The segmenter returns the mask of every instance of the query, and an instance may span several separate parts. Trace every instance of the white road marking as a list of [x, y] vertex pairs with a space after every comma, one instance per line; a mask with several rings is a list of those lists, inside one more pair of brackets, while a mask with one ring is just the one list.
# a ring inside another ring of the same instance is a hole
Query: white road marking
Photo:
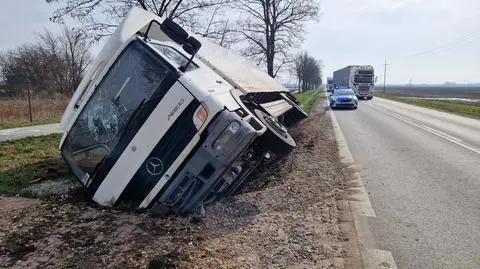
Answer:
[[[353, 219], [354, 226], [357, 233], [358, 241], [357, 241], [364, 264], [364, 268], [369, 269], [387, 269], [385, 268], [397, 269], [392, 253], [388, 251], [365, 247], [368, 245], [374, 245], [374, 243], [367, 244], [368, 241], [373, 241], [373, 237], [372, 237], [368, 227], [368, 222], [363, 217], [377, 217], [372, 206], [366, 189], [360, 174], [357, 172], [353, 174], [353, 180], [349, 184], [353, 185], [348, 190], [352, 192], [348, 197]], [[331, 119], [332, 125], [337, 142], [340, 157], [343, 163], [347, 165], [351, 168], [354, 166], [354, 161], [343, 134], [334, 114], [333, 111], [328, 111]], [[329, 101], [327, 97], [326, 104], [329, 105]]]
[[385, 109], [375, 105], [371, 105], [373, 108], [386, 114], [398, 119], [411, 125], [419, 128], [444, 139], [460, 146], [471, 151], [480, 155], [480, 149], [471, 145], [465, 143], [460, 139], [444, 133], [444, 132], [438, 130], [427, 126], [422, 124], [418, 124], [412, 121], [412, 120], [405, 117], [389, 111]]
[[460, 139], [452, 136], [441, 131], [437, 129], [435, 129], [423, 124], [421, 124], [421, 126], [433, 132], [437, 133], [437, 134], [448, 138], [452, 140], [463, 143], [464, 142]]
[[367, 248], [365, 251], [366, 260], [364, 265], [366, 269], [397, 269], [397, 267], [392, 254], [390, 251], [386, 251], [377, 249], [371, 249]]
[[[358, 173], [354, 173], [352, 181], [349, 183], [353, 186], [349, 189], [352, 193], [349, 198], [351, 204], [352, 210], [356, 214], [363, 216], [372, 217], [376, 217], [375, 212], [372, 206], [366, 190], [362, 180]], [[343, 163], [347, 165], [352, 165], [354, 162], [353, 158], [339, 125], [333, 112], [330, 111], [330, 115], [332, 124], [337, 142], [340, 157]]]

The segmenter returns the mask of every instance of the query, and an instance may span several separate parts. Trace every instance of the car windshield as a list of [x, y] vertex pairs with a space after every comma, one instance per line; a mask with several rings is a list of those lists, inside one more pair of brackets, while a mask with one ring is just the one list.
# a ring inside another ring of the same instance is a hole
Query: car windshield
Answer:
[[122, 137], [128, 137], [127, 133], [139, 128], [143, 122], [141, 114], [147, 114], [146, 110], [153, 110], [152, 101], [159, 101], [157, 94], [164, 87], [170, 87], [172, 83], [165, 84], [171, 75], [176, 73], [172, 67], [163, 61], [141, 41], [133, 41], [122, 53], [106, 74], [85, 106], [71, 129], [62, 149], [62, 153], [72, 166], [72, 170], [82, 179], [84, 172], [92, 173], [97, 165], [114, 151]]
[[337, 89], [334, 91], [334, 95], [354, 95], [354, 92], [350, 89]]
[[371, 75], [356, 75], [354, 79], [354, 82], [357, 83], [372, 83], [373, 81], [373, 76]]

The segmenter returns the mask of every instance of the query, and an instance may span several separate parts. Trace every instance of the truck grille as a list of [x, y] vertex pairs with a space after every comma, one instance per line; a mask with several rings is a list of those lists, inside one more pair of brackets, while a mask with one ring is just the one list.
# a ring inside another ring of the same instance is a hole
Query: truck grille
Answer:
[[175, 191], [171, 193], [168, 197], [165, 202], [166, 205], [171, 208], [175, 208], [175, 207], [179, 208], [183, 207], [185, 203], [189, 200], [189, 198], [197, 193], [201, 189], [204, 184], [204, 182], [197, 177], [192, 174], [187, 173], [181, 182], [175, 190]]
[[368, 86], [359, 86], [359, 92], [368, 92], [370, 87]]
[[[189, 104], [162, 138], [142, 164], [136, 173], [127, 185], [117, 202], [128, 206], [134, 208], [138, 207], [144, 199], [158, 182], [191, 140], [197, 132], [193, 122], [193, 114], [200, 104], [196, 99]], [[152, 171], [149, 167], [150, 161], [155, 161], [157, 171]]]

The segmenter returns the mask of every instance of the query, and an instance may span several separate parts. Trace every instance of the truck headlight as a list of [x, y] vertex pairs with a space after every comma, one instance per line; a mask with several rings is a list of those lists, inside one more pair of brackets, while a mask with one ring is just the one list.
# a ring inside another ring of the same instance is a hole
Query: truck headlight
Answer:
[[218, 137], [214, 142], [212, 146], [216, 150], [221, 150], [228, 142], [240, 129], [240, 123], [236, 121], [232, 121]]
[[204, 105], [201, 104], [197, 109], [194, 114], [193, 118], [193, 122], [197, 130], [200, 130], [207, 118], [208, 114], [206, 109]]

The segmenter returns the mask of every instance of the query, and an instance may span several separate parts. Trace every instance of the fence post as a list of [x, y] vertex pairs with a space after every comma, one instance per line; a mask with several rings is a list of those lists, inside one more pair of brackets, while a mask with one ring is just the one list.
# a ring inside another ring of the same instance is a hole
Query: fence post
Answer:
[[28, 97], [29, 113], [29, 117], [31, 123], [33, 121], [32, 116], [31, 100], [30, 95], [30, 82], [27, 78], [27, 93]]

